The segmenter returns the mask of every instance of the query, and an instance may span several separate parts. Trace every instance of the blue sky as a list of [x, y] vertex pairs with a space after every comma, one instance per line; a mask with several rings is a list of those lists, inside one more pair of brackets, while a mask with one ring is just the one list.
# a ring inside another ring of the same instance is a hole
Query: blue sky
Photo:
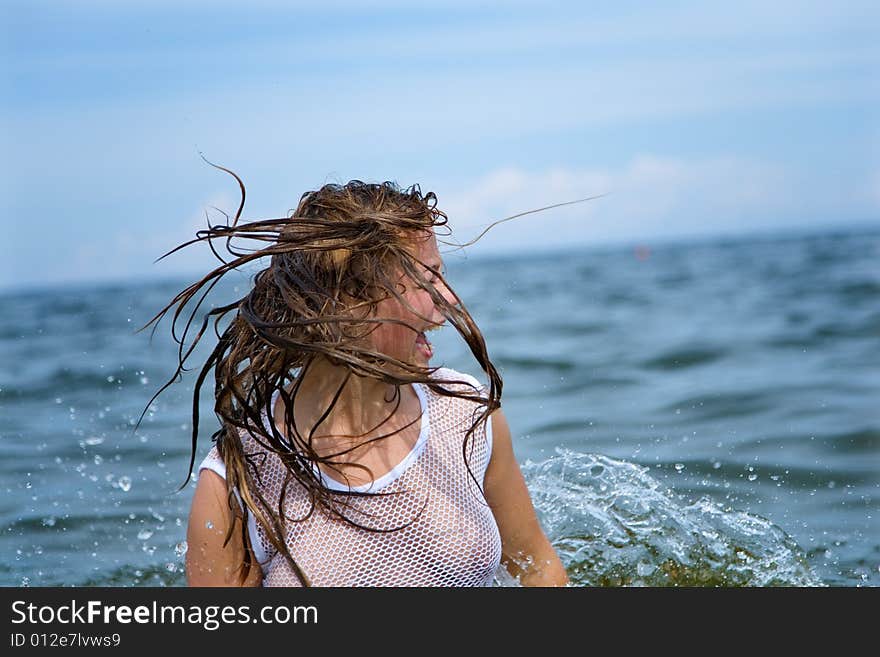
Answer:
[[468, 251], [472, 254], [526, 251], [611, 243], [650, 244], [684, 237], [806, 230], [880, 222], [880, 15], [877, 2], [574, 2], [354, 1], [295, 2], [33, 0], [5, 2], [2, 29], [2, 168], [0, 289], [81, 281], [166, 277], [197, 272], [212, 263], [206, 247], [153, 264], [156, 257], [195, 234], [213, 205], [230, 212], [238, 205], [234, 180], [204, 163], [198, 154], [240, 173], [248, 189], [245, 219], [285, 216], [303, 193], [326, 182], [394, 180], [435, 191], [459, 239], [465, 242], [495, 218], [552, 203], [606, 193], [602, 199], [501, 224]]

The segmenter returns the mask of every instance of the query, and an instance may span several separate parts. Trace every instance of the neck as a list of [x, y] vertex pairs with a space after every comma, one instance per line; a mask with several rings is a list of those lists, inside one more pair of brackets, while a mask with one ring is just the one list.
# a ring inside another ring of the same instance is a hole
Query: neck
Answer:
[[[307, 438], [308, 434], [333, 401], [334, 396], [339, 392], [339, 396], [329, 413], [315, 431], [315, 438], [331, 436], [385, 433], [390, 429], [402, 423], [410, 396], [408, 386], [402, 386], [400, 390], [401, 400], [396, 399], [395, 386], [378, 380], [351, 374], [347, 368], [334, 365], [320, 356], [307, 368], [295, 400], [295, 415], [298, 429]], [[397, 413], [375, 432], [371, 431], [390, 416], [399, 402]]]

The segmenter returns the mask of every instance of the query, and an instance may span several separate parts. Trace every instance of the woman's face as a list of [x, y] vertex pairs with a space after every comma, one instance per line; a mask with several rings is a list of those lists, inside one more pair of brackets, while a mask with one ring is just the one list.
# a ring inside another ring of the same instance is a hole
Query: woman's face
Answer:
[[[416, 313], [393, 297], [381, 301], [377, 308], [377, 317], [388, 319], [399, 319], [413, 328], [400, 324], [384, 322], [368, 335], [369, 345], [378, 352], [401, 361], [424, 367], [433, 355], [433, 349], [424, 332], [438, 327], [447, 320], [435, 305], [427, 290], [421, 289], [416, 282], [404, 276], [400, 281], [406, 289], [402, 296]], [[422, 271], [423, 278], [433, 283], [439, 293], [452, 305], [457, 304], [457, 298], [431, 269], [439, 272], [443, 270], [443, 263], [437, 247], [436, 239], [432, 231], [428, 236], [413, 240], [413, 254], [430, 268]]]

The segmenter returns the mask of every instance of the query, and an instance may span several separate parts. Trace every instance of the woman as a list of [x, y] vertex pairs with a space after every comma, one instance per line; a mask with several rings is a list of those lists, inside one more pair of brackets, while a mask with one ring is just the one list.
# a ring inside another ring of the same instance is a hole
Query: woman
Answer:
[[[238, 179], [243, 199], [231, 226], [215, 226], [199, 233], [197, 241], [224, 238], [234, 259], [225, 263], [177, 296], [150, 323], [179, 303], [174, 322], [188, 301], [232, 269], [269, 255], [271, 263], [254, 277], [254, 287], [243, 299], [209, 312], [194, 342], [199, 342], [212, 316], [216, 327], [227, 312], [236, 312], [199, 375], [194, 395], [193, 458], [198, 427], [198, 391], [212, 366], [215, 370], [215, 410], [222, 424], [210, 453], [201, 465], [188, 525], [187, 579], [190, 586], [466, 586], [491, 584], [499, 562], [524, 585], [553, 586], [568, 583], [564, 568], [541, 528], [513, 452], [510, 431], [500, 407], [501, 379], [488, 357], [483, 337], [462, 303], [446, 283], [434, 230], [447, 224], [432, 192], [423, 196], [417, 186], [402, 190], [393, 183], [329, 185], [305, 194], [293, 216], [237, 225], [244, 203], [244, 186], [233, 172], [223, 169]], [[490, 381], [487, 387], [468, 374], [428, 365], [434, 354], [427, 333], [449, 323], [463, 336]], [[269, 243], [258, 251], [233, 250], [230, 240], [244, 237]], [[194, 345], [184, 354], [184, 331], [176, 379]]]

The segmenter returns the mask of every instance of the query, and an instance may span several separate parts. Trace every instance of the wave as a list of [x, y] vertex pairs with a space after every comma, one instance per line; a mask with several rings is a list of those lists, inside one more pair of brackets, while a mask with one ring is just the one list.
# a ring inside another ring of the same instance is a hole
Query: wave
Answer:
[[790, 536], [766, 518], [726, 507], [704, 495], [692, 503], [684, 501], [648, 474], [648, 468], [603, 456], [558, 449], [557, 455], [539, 463], [527, 462], [522, 469], [543, 526], [562, 559], [574, 586], [824, 586], [822, 581], [810, 568], [805, 554]]

